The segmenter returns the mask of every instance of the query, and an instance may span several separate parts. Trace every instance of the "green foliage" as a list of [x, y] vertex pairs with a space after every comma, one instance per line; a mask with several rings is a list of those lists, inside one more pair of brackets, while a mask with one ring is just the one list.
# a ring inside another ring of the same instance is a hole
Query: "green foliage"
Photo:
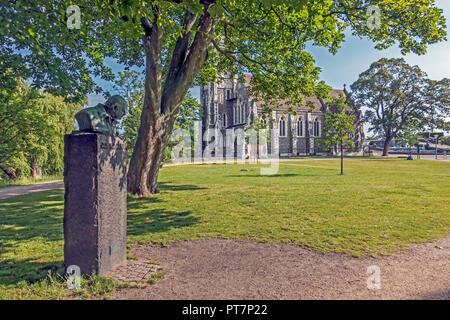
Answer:
[[403, 142], [407, 144], [409, 148], [409, 152], [411, 156], [411, 148], [418, 143], [420, 143], [418, 139], [420, 134], [419, 131], [421, 128], [420, 124], [416, 121], [409, 119], [408, 118], [405, 125], [401, 131], [399, 132], [397, 136], [398, 140]]
[[151, 284], [155, 284], [159, 279], [163, 279], [165, 277], [166, 273], [164, 272], [157, 272], [152, 274], [150, 279], [149, 282]]
[[120, 283], [110, 278], [104, 277], [93, 274], [89, 276], [85, 276], [81, 277], [80, 285], [80, 289], [73, 292], [74, 295], [80, 296], [84, 299], [88, 299], [92, 297], [98, 296], [102, 296], [107, 300], [116, 288], [122, 288], [127, 286], [127, 284]]
[[322, 142], [326, 150], [339, 145], [339, 149], [346, 148], [354, 148], [355, 144], [351, 137], [351, 136], [355, 131], [354, 121], [355, 123], [355, 116], [349, 113], [349, 108], [346, 102], [346, 98], [341, 94], [339, 98], [331, 97], [330, 102], [326, 103], [330, 106], [327, 110], [325, 117], [324, 134], [325, 136]]
[[17, 87], [2, 84], [0, 91], [0, 163], [5, 164], [19, 176], [29, 177], [31, 165], [42, 167], [44, 174], [61, 174], [63, 170], [63, 152], [64, 146], [63, 136], [74, 129], [74, 114], [83, 107], [80, 102], [76, 104], [64, 102], [63, 98], [40, 92], [30, 87], [22, 81], [16, 79]]
[[174, 127], [176, 129], [182, 129], [189, 130], [193, 135], [193, 126], [195, 121], [201, 120], [202, 114], [202, 105], [198, 102], [196, 98], [191, 96], [192, 95], [188, 92], [183, 101], [178, 112]]
[[64, 179], [62, 174], [60, 175], [45, 175], [41, 178], [23, 177], [13, 180], [7, 179], [9, 180], [0, 180], [0, 188], [2, 188], [16, 186], [28, 185], [37, 183], [51, 181], [60, 180]]
[[432, 126], [436, 121], [449, 115], [450, 100], [450, 83], [447, 78], [440, 81], [433, 81], [426, 78], [426, 74], [417, 66], [410, 66], [402, 59], [387, 59], [383, 58], [371, 65], [369, 69], [362, 73], [357, 81], [351, 85], [352, 97], [356, 104], [368, 108], [365, 114], [365, 120], [371, 124], [369, 130], [381, 135], [388, 141], [402, 131], [409, 120], [419, 123], [423, 126]]
[[[219, 76], [218, 72], [244, 73], [249, 72], [253, 74], [253, 88], [267, 99], [286, 99], [300, 102], [303, 95], [326, 95], [326, 86], [319, 81], [319, 68], [315, 67], [313, 57], [304, 50], [307, 42], [326, 47], [333, 53], [337, 51], [344, 40], [344, 31], [349, 27], [356, 36], [365, 36], [373, 40], [379, 49], [386, 48], [398, 43], [403, 53], [413, 52], [424, 55], [427, 45], [445, 40], [445, 20], [441, 9], [436, 8], [433, 0], [345, 0], [300, 1], [296, 0], [223, 0], [209, 1], [187, 0], [182, 1], [160, 0], [145, 1], [131, 0], [102, 1], [98, 0], [58, 1], [43, 0], [38, 2], [31, 0], [5, 2], [1, 7], [0, 55], [11, 57], [5, 62], [15, 70], [23, 70], [30, 73], [33, 85], [58, 94], [70, 94], [70, 99], [82, 98], [86, 93], [101, 90], [93, 81], [93, 76], [98, 76], [111, 81], [113, 74], [105, 62], [109, 57], [126, 66], [144, 66], [144, 49], [141, 42], [144, 31], [140, 20], [145, 17], [150, 23], [158, 16], [157, 25], [163, 28], [162, 67], [165, 76], [168, 71], [175, 43], [184, 32], [183, 19], [186, 10], [197, 15], [193, 32], [189, 35], [191, 44], [196, 34], [202, 16], [206, 9], [216, 25], [212, 45], [209, 49], [209, 58], [199, 74], [198, 82], [209, 81]], [[69, 29], [66, 24], [71, 15], [65, 11], [70, 4], [79, 5], [81, 16], [81, 29]], [[375, 4], [381, 11], [379, 28], [369, 28], [367, 21], [373, 18], [367, 12], [368, 6]]]
[[66, 278], [64, 275], [63, 268], [58, 272], [53, 272], [49, 271], [46, 277], [35, 282], [19, 281], [16, 286], [10, 286], [6, 288], [0, 287], [0, 300], [14, 300], [45, 299], [64, 299], [71, 295], [75, 297], [79, 296], [83, 299], [87, 299], [100, 296], [106, 299], [110, 298], [115, 289], [127, 287], [127, 284], [120, 283], [110, 278], [94, 275], [80, 277], [80, 289], [72, 291], [67, 289]]
[[430, 107], [430, 113], [426, 115], [426, 116], [423, 122], [426, 126], [432, 130], [435, 129], [440, 129], [446, 131], [450, 131], [450, 123], [449, 119], [450, 115], [450, 79], [446, 78], [439, 81], [427, 80], [426, 86], [424, 91], [425, 97], [425, 101], [426, 105]]
[[127, 150], [130, 158], [136, 141], [140, 124], [141, 113], [143, 108], [144, 88], [144, 83], [139, 72], [134, 70], [130, 71], [126, 70], [118, 73], [118, 78], [115, 79], [113, 87], [116, 92], [124, 97], [129, 107], [128, 112], [121, 122], [121, 128], [124, 136], [127, 140], [128, 145]]
[[446, 137], [441, 137], [440, 140], [441, 143], [446, 145], [450, 145], [450, 136], [444, 136]]
[[[118, 94], [124, 97], [130, 109], [133, 109], [143, 104], [144, 92], [144, 81], [142, 77], [142, 73], [135, 70], [125, 70], [118, 72], [118, 77], [114, 80], [113, 85], [114, 94]], [[108, 97], [112, 95], [109, 91], [107, 94]]]
[[341, 93], [338, 98], [330, 96], [328, 104], [330, 106], [327, 110], [325, 117], [324, 134], [324, 138], [318, 141], [327, 149], [337, 146], [340, 150], [341, 162], [341, 175], [344, 174], [343, 166], [344, 156], [344, 148], [354, 148], [355, 144], [351, 137], [351, 136], [355, 131], [355, 116], [349, 113], [349, 108], [346, 102], [346, 98]]

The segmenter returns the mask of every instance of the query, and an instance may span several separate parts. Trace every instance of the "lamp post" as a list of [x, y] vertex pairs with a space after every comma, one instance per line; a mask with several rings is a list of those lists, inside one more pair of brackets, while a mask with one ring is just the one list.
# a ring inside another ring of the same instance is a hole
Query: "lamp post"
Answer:
[[437, 153], [438, 147], [438, 143], [439, 135], [435, 134], [437, 135], [434, 136], [436, 140], [435, 141], [435, 158], [437, 161], [438, 157]]

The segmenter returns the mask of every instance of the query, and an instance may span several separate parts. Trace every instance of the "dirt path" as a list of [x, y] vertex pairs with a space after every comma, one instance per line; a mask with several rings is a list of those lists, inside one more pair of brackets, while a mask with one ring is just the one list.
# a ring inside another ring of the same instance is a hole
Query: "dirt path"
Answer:
[[[136, 246], [130, 251], [142, 261], [154, 259], [163, 267], [166, 274], [165, 278], [144, 289], [129, 288], [117, 290], [115, 299], [450, 299], [450, 236], [434, 243], [416, 244], [409, 249], [391, 256], [354, 258], [338, 254], [325, 254], [291, 245], [283, 245], [219, 239], [178, 242], [165, 247], [155, 246]], [[367, 268], [372, 265], [379, 265], [381, 273], [381, 290], [371, 290], [367, 289]]]
[[52, 181], [37, 183], [31, 185], [17, 186], [12, 187], [0, 188], [0, 200], [9, 198], [30, 193], [43, 191], [50, 190], [58, 188], [64, 188], [63, 180], [55, 180], [57, 181]]

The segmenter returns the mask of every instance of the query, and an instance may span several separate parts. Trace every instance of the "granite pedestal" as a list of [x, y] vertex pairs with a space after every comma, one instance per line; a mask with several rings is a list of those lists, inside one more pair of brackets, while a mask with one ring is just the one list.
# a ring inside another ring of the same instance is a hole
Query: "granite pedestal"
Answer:
[[127, 171], [126, 142], [123, 138], [110, 136], [98, 133], [91, 133], [75, 132], [65, 136], [64, 173], [65, 195], [64, 220], [64, 264], [66, 268], [71, 265], [79, 266], [82, 274], [89, 274], [94, 273], [102, 275], [126, 262], [126, 217], [127, 209], [126, 204], [127, 196], [126, 175]]

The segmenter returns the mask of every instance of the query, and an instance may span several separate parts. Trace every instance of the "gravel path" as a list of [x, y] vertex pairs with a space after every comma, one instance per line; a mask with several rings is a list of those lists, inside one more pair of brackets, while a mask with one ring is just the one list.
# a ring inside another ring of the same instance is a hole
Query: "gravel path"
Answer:
[[[416, 244], [409, 249], [397, 253], [391, 256], [355, 258], [334, 253], [324, 254], [292, 245], [216, 239], [210, 240], [186, 241], [171, 244], [167, 247], [155, 246], [136, 246], [130, 251], [142, 261], [156, 260], [166, 273], [165, 278], [144, 289], [129, 288], [118, 290], [115, 294], [115, 299], [450, 299], [450, 236], [434, 243]], [[367, 289], [367, 268], [372, 265], [379, 266], [381, 273], [381, 290], [371, 290]]]
[[29, 185], [19, 186], [0, 188], [0, 200], [14, 197], [20, 195], [27, 194], [35, 192], [45, 191], [59, 188], [63, 188], [64, 186], [63, 180], [55, 180], [57, 181], [52, 181], [37, 183]]

